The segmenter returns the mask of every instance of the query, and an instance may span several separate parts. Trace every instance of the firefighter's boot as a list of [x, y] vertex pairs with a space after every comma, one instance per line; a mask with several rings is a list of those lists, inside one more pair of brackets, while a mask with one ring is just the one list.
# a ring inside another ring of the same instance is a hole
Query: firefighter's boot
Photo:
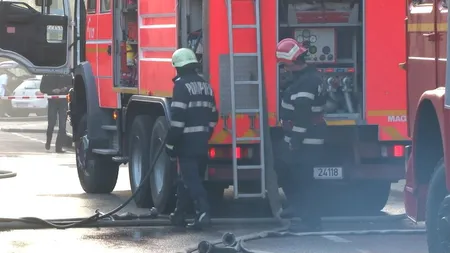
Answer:
[[211, 221], [209, 205], [208, 204], [206, 198], [200, 198], [195, 201], [194, 201], [196, 212], [196, 216], [193, 223], [189, 223], [186, 227], [188, 229], [197, 230], [201, 230], [205, 228], [207, 228], [211, 226]]
[[51, 143], [52, 139], [52, 133], [47, 132], [46, 139], [45, 148], [46, 150], [50, 150]]
[[289, 219], [294, 217], [297, 216], [295, 210], [292, 206], [285, 206], [287, 207], [283, 208], [282, 212], [280, 213], [280, 217], [284, 219]]
[[286, 184], [283, 188], [284, 194], [285, 194], [287, 203], [283, 208], [282, 212], [280, 213], [280, 217], [284, 219], [288, 219], [296, 217], [298, 217], [299, 209], [298, 197], [295, 189], [292, 189], [291, 185]]
[[189, 197], [188, 190], [187, 190], [182, 182], [178, 182], [177, 189], [177, 198], [176, 207], [173, 213], [170, 214], [169, 217], [170, 220], [172, 225], [178, 227], [186, 227], [187, 224], [185, 218], [187, 210], [189, 206], [189, 202], [190, 198]]

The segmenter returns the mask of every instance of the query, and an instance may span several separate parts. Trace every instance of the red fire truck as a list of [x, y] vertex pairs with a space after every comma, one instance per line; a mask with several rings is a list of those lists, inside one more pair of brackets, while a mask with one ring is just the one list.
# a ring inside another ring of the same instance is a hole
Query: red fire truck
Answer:
[[[162, 212], [173, 204], [176, 172], [174, 165], [164, 154], [159, 158], [149, 181], [142, 181], [168, 128], [170, 99], [175, 71], [171, 64], [171, 54], [179, 47], [189, 47], [193, 49], [202, 65], [201, 74], [214, 86], [221, 118], [210, 143], [208, 170], [205, 175], [205, 185], [213, 199], [222, 199], [225, 187], [233, 186], [235, 198], [265, 196], [265, 164], [262, 150], [269, 137], [273, 143], [279, 143], [278, 113], [280, 88], [289, 76], [278, 67], [275, 57], [276, 42], [287, 37], [294, 37], [309, 47], [308, 61], [322, 72], [324, 89], [328, 91], [329, 97], [326, 107], [315, 109], [324, 111], [329, 131], [326, 141], [326, 151], [320, 155], [324, 162], [314, 169], [314, 179], [324, 182], [321, 200], [337, 208], [379, 211], [384, 207], [389, 196], [390, 184], [404, 178], [403, 158], [405, 145], [409, 143], [406, 128], [406, 117], [405, 73], [397, 66], [405, 57], [404, 34], [405, 3], [401, 1], [326, 0], [318, 1], [294, 0], [185, 0], [148, 1], [132, 0], [88, 0], [75, 2], [75, 19], [44, 14], [48, 8], [42, 7], [36, 17], [8, 3], [1, 3], [0, 18], [0, 54], [25, 64], [32, 71], [42, 73], [68, 73], [69, 55], [74, 59], [74, 91], [70, 95], [70, 117], [73, 128], [79, 179], [84, 190], [89, 193], [109, 193], [114, 189], [120, 164], [128, 163], [132, 192], [142, 183], [143, 189], [134, 200], [139, 207], [155, 206]], [[65, 27], [61, 43], [49, 43], [41, 36], [39, 43], [28, 44], [32, 35], [22, 32], [23, 27], [16, 21], [21, 18], [30, 27], [46, 24]], [[268, 137], [259, 134], [266, 115], [273, 133]], [[36, 6], [51, 5], [51, 0], [36, 0]], [[67, 48], [70, 53], [64, 60], [62, 50]], [[39, 24], [30, 20], [42, 18]], [[76, 38], [74, 43], [68, 42], [71, 37]]]
[[448, 84], [449, 67], [446, 63], [448, 47], [447, 41], [448, 15], [448, 2], [440, 0], [424, 0], [420, 1], [409, 1], [407, 24], [407, 60], [404, 65], [407, 73], [409, 131], [413, 144], [406, 149], [406, 175], [405, 198], [405, 208], [408, 215], [413, 221], [422, 221], [426, 220], [429, 252], [434, 253], [448, 252], [450, 245], [449, 223], [450, 219], [449, 199], [445, 198], [450, 191], [450, 175], [449, 171], [450, 155], [450, 143], [446, 132], [450, 123], [450, 97], [445, 94], [449, 88]]

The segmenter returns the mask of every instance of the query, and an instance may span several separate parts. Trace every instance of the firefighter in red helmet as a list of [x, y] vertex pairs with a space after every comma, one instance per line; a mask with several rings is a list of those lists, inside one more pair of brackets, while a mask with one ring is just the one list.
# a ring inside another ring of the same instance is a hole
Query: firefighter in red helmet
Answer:
[[287, 198], [288, 206], [281, 214], [281, 218], [301, 217], [302, 223], [293, 224], [291, 228], [297, 231], [313, 231], [321, 229], [321, 221], [319, 205], [320, 198], [315, 198], [320, 190], [313, 178], [313, 169], [317, 164], [322, 155], [326, 126], [323, 116], [323, 109], [327, 98], [322, 91], [322, 80], [315, 68], [307, 64], [305, 59], [309, 50], [304, 45], [291, 38], [287, 38], [278, 43], [276, 51], [277, 61], [284, 66], [285, 71], [290, 72], [292, 76], [290, 83], [282, 93], [280, 109], [280, 118], [284, 136], [281, 148], [276, 150], [280, 153], [276, 154], [277, 164], [277, 171], [280, 183]]

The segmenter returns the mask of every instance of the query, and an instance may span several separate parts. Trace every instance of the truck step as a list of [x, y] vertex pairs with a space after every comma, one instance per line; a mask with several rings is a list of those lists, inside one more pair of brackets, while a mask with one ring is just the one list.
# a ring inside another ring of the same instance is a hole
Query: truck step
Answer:
[[101, 128], [108, 131], [117, 131], [117, 126], [115, 125], [102, 125]]
[[115, 162], [122, 163], [126, 164], [124, 163], [128, 163], [128, 157], [119, 156], [116, 156], [112, 157], [112, 160]]
[[115, 149], [93, 149], [92, 152], [96, 154], [105, 155], [115, 155], [119, 154], [119, 151]]
[[261, 169], [262, 166], [260, 165], [238, 165], [237, 168], [239, 170], [250, 170]]
[[236, 142], [251, 141], [259, 141], [262, 139], [259, 137], [239, 137], [235, 139], [238, 141]]
[[255, 198], [259, 197], [261, 198], [265, 198], [266, 194], [264, 193], [238, 193], [237, 197], [240, 198]]

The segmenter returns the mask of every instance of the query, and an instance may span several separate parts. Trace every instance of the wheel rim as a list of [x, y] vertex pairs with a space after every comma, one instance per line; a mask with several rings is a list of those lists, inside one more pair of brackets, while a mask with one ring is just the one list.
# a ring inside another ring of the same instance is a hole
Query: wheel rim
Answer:
[[134, 185], [137, 187], [141, 184], [142, 176], [142, 152], [139, 144], [140, 140], [138, 136], [135, 136], [133, 142], [132, 155], [132, 159], [131, 166], [133, 178]]
[[[153, 179], [158, 195], [160, 194], [163, 188], [164, 181], [165, 163], [165, 158], [162, 153], [158, 158], [155, 164], [155, 166], [153, 170]], [[162, 139], [158, 137], [158, 141], [155, 143], [155, 147], [159, 148], [162, 143]]]
[[84, 172], [86, 173], [86, 167], [87, 156], [86, 152], [85, 141], [83, 141], [84, 138], [88, 138], [87, 137], [85, 134], [84, 136], [80, 137], [78, 141], [76, 143], [76, 149], [77, 163], [80, 165], [77, 167], [81, 167]]
[[445, 198], [443, 202], [441, 204], [438, 216], [438, 228], [439, 240], [441, 244], [442, 248], [445, 252], [449, 252], [450, 250], [450, 198]]

